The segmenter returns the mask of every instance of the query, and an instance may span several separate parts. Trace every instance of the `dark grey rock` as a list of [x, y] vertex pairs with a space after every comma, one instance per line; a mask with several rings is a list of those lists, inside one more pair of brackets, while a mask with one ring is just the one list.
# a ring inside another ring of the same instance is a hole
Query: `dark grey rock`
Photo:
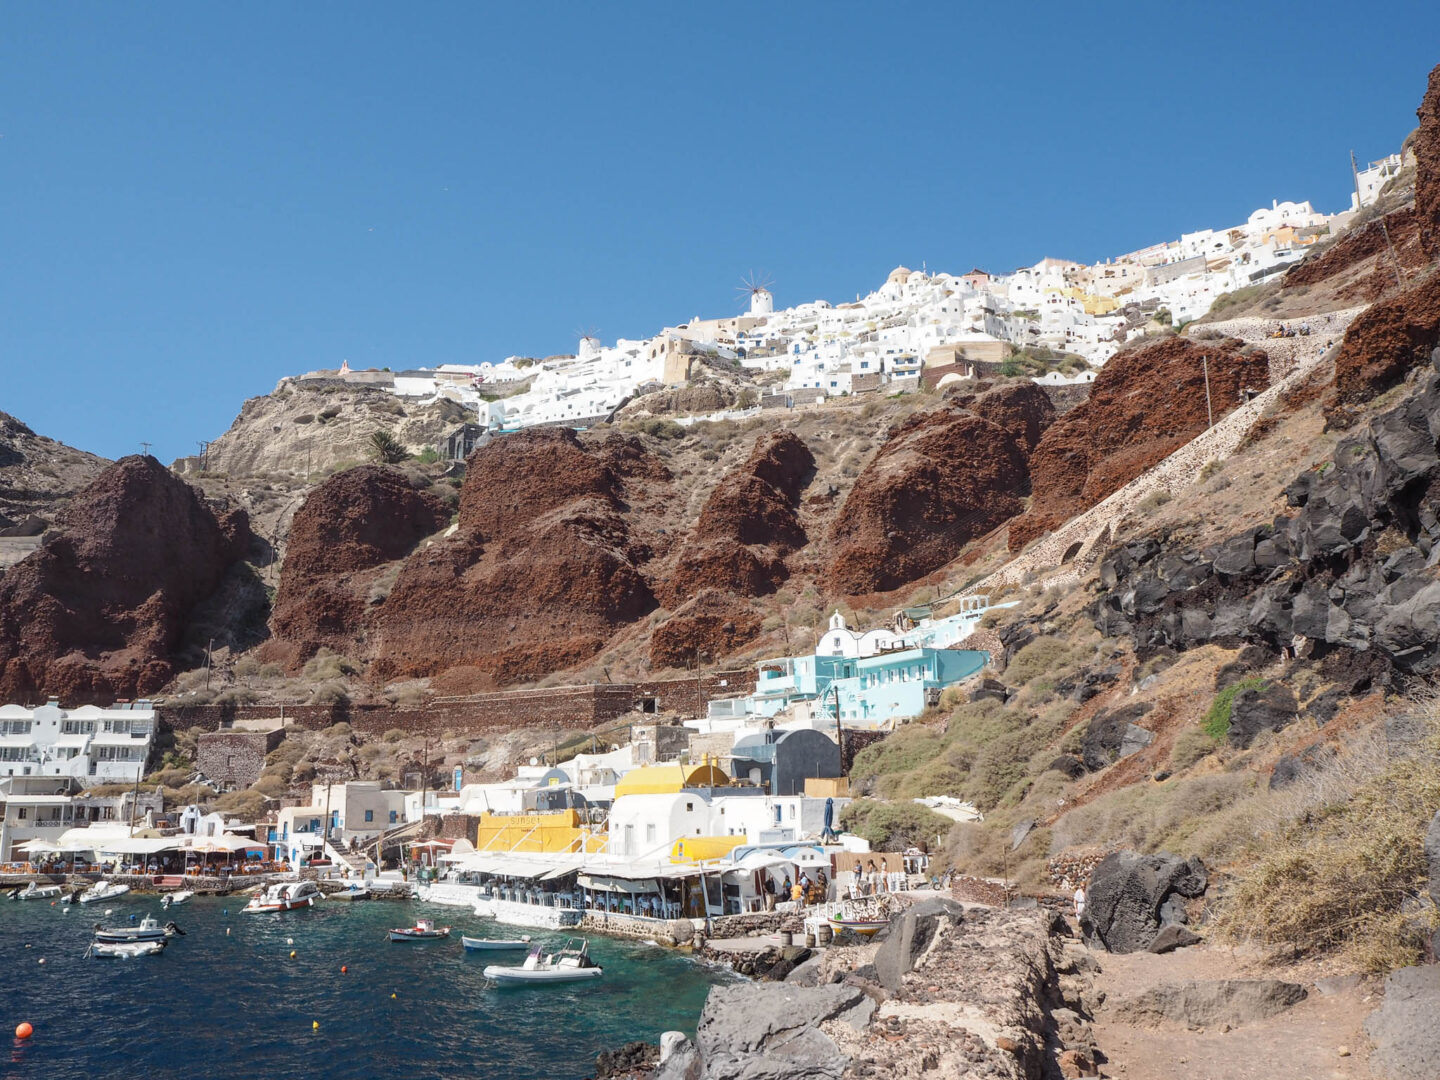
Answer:
[[[1434, 670], [1440, 660], [1440, 582], [1428, 581], [1408, 595], [1391, 604], [1386, 614], [1375, 627], [1375, 645], [1401, 670], [1417, 674], [1426, 674]], [[1401, 595], [1400, 588], [1407, 583], [1418, 582], [1415, 575], [1406, 575], [1390, 586], [1393, 601]]]
[[1186, 1025], [1215, 1026], [1225, 1023], [1235, 1026], [1277, 1015], [1307, 997], [1304, 986], [1273, 979], [1196, 981], [1155, 987], [1135, 997], [1114, 1004], [1115, 1014], [1128, 1021], [1146, 1023], [1165, 1019]]
[[1283, 788], [1306, 776], [1316, 772], [1334, 759], [1335, 751], [1328, 744], [1316, 743], [1301, 749], [1294, 754], [1283, 755], [1275, 763], [1268, 786], [1272, 790]]
[[1374, 1046], [1369, 1061], [1372, 1072], [1392, 1080], [1434, 1080], [1440, 1072], [1440, 1025], [1435, 1022], [1440, 1015], [1440, 966], [1402, 968], [1388, 976], [1385, 983], [1384, 1002], [1365, 1021], [1365, 1030]]
[[1086, 937], [1113, 952], [1133, 952], [1147, 949], [1162, 926], [1161, 910], [1173, 895], [1191, 898], [1203, 895], [1208, 883], [1208, 876], [1199, 858], [1184, 860], [1169, 854], [1143, 855], [1128, 851], [1111, 854], [1093, 871], [1087, 891]]
[[1261, 689], [1247, 688], [1236, 694], [1233, 698], [1228, 738], [1232, 745], [1242, 748], [1248, 748], [1261, 731], [1279, 731], [1295, 721], [1299, 712], [1293, 692], [1282, 683], [1272, 682]]
[[1129, 723], [1125, 726], [1120, 747], [1118, 751], [1117, 760], [1122, 759], [1140, 751], [1149, 746], [1154, 740], [1154, 734], [1133, 723]]
[[807, 988], [784, 983], [764, 983], [720, 986], [711, 989], [697, 1026], [696, 1045], [703, 1064], [703, 1080], [803, 1080], [809, 1076], [840, 1080], [849, 1059], [817, 1026], [825, 1020], [840, 1019], [863, 1026], [873, 1013], [876, 1003], [860, 988], [844, 984]]
[[1325, 997], [1337, 995], [1359, 987], [1364, 978], [1359, 973], [1339, 976], [1334, 976], [1318, 979], [1314, 984], [1316, 992]]
[[958, 926], [964, 919], [963, 905], [947, 898], [938, 897], [920, 901], [892, 919], [873, 961], [878, 983], [892, 993], [899, 990], [905, 974], [912, 970], [916, 961], [940, 932], [943, 925]]
[[1202, 942], [1202, 938], [1187, 928], [1178, 924], [1172, 923], [1163, 927], [1148, 947], [1150, 953], [1161, 954], [1170, 952], [1178, 948], [1188, 947]]
[[1322, 726], [1333, 720], [1340, 710], [1342, 700], [1345, 696], [1341, 690], [1333, 688], [1323, 692], [1310, 701], [1305, 707], [1306, 713]]
[[702, 1064], [697, 1050], [693, 1043], [681, 1032], [672, 1031], [661, 1034], [659, 1066], [653, 1076], [653, 1080], [700, 1080], [702, 1073]]
[[804, 987], [816, 986], [820, 985], [821, 970], [823, 962], [823, 957], [817, 955], [793, 967], [785, 979], [786, 983]]
[[1428, 867], [1428, 884], [1430, 895], [1436, 904], [1440, 904], [1440, 811], [1437, 811], [1429, 826], [1424, 839], [1424, 853]]
[[1150, 711], [1152, 706], [1147, 703], [1133, 703], [1116, 709], [1099, 711], [1091, 720], [1082, 739], [1082, 761], [1090, 771], [1099, 771], [1119, 759], [1128, 728]]
[[1182, 925], [1188, 925], [1189, 919], [1186, 902], [1186, 898], [1178, 894], [1172, 894], [1161, 906], [1158, 912], [1159, 921], [1162, 927], [1173, 924]]
[[969, 692], [968, 699], [971, 703], [986, 700], [997, 700], [1003, 703], [1007, 700], [1010, 690], [1003, 683], [991, 678], [985, 678]]

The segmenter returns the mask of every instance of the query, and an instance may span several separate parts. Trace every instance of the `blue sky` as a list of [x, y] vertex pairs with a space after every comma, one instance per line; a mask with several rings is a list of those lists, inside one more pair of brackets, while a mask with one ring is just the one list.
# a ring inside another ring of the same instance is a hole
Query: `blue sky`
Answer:
[[1372, 31], [1366, 7], [1334, 2], [1021, 5], [1004, 14], [969, 4], [272, 4], [6, 4], [0, 50], [0, 406], [41, 432], [110, 457], [138, 451], [142, 439], [166, 462], [227, 429], [246, 397], [268, 392], [281, 375], [340, 364], [400, 367], [574, 351], [575, 330], [594, 327], [603, 339], [647, 336], [669, 322], [740, 310], [740, 278], [753, 268], [774, 278], [777, 304], [846, 299], [877, 286], [892, 266], [1009, 269], [1051, 255], [1093, 260], [1204, 227], [1230, 225], [1272, 198], [1308, 199], [1330, 212], [1348, 204], [1348, 151], [1372, 160], [1399, 147], [1440, 50], [1440, 3], [1390, 3]]

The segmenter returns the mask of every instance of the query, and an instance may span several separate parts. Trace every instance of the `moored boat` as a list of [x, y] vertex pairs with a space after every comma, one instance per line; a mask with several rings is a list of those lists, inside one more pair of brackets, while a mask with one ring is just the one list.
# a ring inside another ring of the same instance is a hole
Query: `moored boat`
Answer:
[[265, 912], [283, 912], [312, 906], [324, 896], [315, 883], [307, 880], [270, 885], [252, 898], [243, 910], [250, 913]]
[[97, 943], [108, 943], [163, 942], [174, 935], [184, 936], [184, 932], [172, 921], [162, 925], [152, 917], [147, 916], [137, 924], [107, 928], [99, 924], [95, 925], [95, 939]]
[[524, 935], [518, 939], [505, 940], [499, 939], [476, 938], [462, 935], [462, 946], [468, 951], [515, 951], [529, 948], [531, 943], [530, 936]]
[[564, 948], [553, 954], [546, 954], [541, 946], [534, 947], [520, 966], [488, 965], [483, 970], [483, 976], [500, 986], [589, 981], [603, 976], [603, 969], [588, 957], [588, 940], [575, 947], [572, 938]]
[[367, 886], [351, 883], [345, 888], [327, 896], [328, 900], [351, 901], [370, 899], [370, 892]]
[[40, 885], [32, 880], [24, 889], [18, 889], [12, 893], [11, 899], [26, 900], [38, 900], [53, 899], [59, 897], [63, 890], [60, 885]]
[[101, 880], [96, 882], [84, 891], [78, 898], [79, 902], [83, 904], [112, 899], [131, 891], [131, 887], [125, 884]]
[[162, 907], [168, 908], [172, 906], [186, 903], [195, 895], [194, 891], [181, 889], [176, 891], [164, 894], [161, 900]]
[[158, 941], [141, 941], [117, 943], [94, 942], [87, 950], [87, 955], [114, 958], [133, 958], [150, 955], [156, 955], [164, 951], [166, 943], [163, 939]]
[[388, 933], [389, 941], [394, 942], [435, 939], [448, 937], [451, 931], [451, 926], [436, 927], [431, 919], [419, 918], [413, 927], [391, 929]]

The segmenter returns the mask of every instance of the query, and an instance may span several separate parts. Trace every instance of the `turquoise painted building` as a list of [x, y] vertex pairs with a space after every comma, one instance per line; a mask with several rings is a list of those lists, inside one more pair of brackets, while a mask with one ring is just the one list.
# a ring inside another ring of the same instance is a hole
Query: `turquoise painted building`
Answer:
[[[796, 703], [811, 702], [816, 712], [833, 719], [838, 705], [841, 720], [854, 727], [877, 727], [891, 721], [918, 717], [927, 706], [937, 704], [941, 690], [979, 672], [989, 660], [984, 651], [930, 647], [930, 641], [959, 639], [959, 616], [940, 625], [925, 623], [901, 631], [877, 630], [861, 634], [850, 631], [837, 611], [815, 654], [773, 659], [758, 663], [756, 689], [748, 697], [710, 701], [708, 713], [710, 720], [773, 717]], [[979, 614], [966, 613], [972, 620]]]

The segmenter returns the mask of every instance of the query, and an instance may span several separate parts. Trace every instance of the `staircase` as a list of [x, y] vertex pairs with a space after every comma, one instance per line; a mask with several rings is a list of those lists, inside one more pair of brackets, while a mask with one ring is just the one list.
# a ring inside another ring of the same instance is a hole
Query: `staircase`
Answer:
[[368, 858], [364, 849], [352, 851], [343, 850], [328, 843], [324, 847], [327, 854], [339, 868], [348, 868], [354, 876], [363, 877]]

